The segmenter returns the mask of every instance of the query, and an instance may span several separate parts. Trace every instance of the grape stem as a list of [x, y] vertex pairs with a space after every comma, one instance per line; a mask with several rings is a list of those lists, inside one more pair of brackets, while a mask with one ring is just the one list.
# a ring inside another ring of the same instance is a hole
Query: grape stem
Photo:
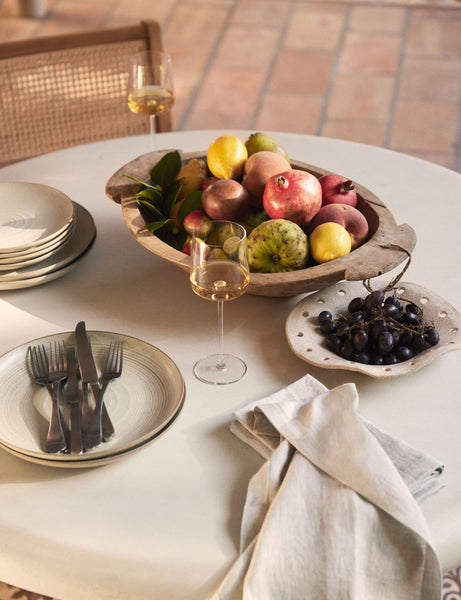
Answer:
[[[390, 282], [382, 291], [385, 293], [394, 289], [397, 285], [400, 280], [409, 267], [411, 262], [411, 252], [401, 246], [393, 244], [387, 244], [385, 245], [380, 245], [380, 247], [386, 249], [395, 249], [400, 250], [406, 253], [408, 257], [407, 262], [400, 273], [393, 279]], [[371, 286], [370, 278], [363, 280], [363, 285], [370, 294], [373, 290]]]

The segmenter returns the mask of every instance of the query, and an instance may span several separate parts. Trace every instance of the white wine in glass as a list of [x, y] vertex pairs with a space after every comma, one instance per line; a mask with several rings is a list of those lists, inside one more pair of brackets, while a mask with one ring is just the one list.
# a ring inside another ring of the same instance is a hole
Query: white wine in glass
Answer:
[[192, 240], [190, 281], [193, 291], [200, 297], [217, 302], [218, 317], [219, 353], [201, 359], [194, 365], [194, 372], [198, 379], [207, 383], [218, 385], [233, 383], [241, 379], [247, 370], [246, 364], [238, 357], [223, 353], [223, 302], [235, 299], [244, 294], [249, 284], [250, 279], [248, 261], [246, 231], [242, 225], [229, 221], [213, 221], [212, 230], [205, 241], [194, 235]]
[[171, 59], [169, 54], [159, 51], [143, 51], [131, 56], [128, 86], [128, 106], [132, 112], [149, 115], [152, 149], [155, 149], [155, 120], [156, 116], [169, 111], [173, 107], [175, 100]]

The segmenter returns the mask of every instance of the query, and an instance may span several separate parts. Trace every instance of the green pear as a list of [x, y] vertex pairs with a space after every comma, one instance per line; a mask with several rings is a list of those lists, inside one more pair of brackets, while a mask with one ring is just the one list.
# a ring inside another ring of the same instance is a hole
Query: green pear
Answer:
[[283, 147], [274, 139], [266, 134], [259, 132], [250, 135], [247, 139], [245, 143], [248, 153], [248, 157], [260, 151], [270, 151], [279, 154], [289, 161], [289, 157], [287, 153]]

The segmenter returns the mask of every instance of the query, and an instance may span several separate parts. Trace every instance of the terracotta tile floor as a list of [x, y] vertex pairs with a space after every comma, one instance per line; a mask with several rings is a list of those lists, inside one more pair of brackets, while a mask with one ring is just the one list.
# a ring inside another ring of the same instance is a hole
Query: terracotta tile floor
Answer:
[[10, 40], [76, 30], [107, 27], [153, 17], [161, 23], [167, 49], [173, 56], [178, 101], [173, 116], [175, 129], [232, 128], [296, 132], [347, 139], [385, 147], [424, 158], [461, 172], [461, 0], [404, 0], [400, 2], [372, 2], [356, 0], [164, 0], [46, 0], [47, 14], [41, 20], [23, 16], [19, 7], [24, 0], [0, 0], [0, 40]]
[[[175, 129], [239, 128], [257, 130], [285, 131], [341, 138], [389, 148], [423, 158], [461, 172], [461, 0], [412, 0], [377, 2], [354, 0], [163, 0], [46, 0], [47, 14], [43, 19], [21, 16], [19, 5], [22, 0], [0, 0], [0, 41], [127, 24], [147, 17], [161, 22], [166, 48], [173, 56], [178, 101], [173, 116]], [[461, 568], [445, 576], [443, 598], [461, 598]], [[25, 593], [0, 582], [0, 600], [19, 597], [31, 600], [39, 596]]]

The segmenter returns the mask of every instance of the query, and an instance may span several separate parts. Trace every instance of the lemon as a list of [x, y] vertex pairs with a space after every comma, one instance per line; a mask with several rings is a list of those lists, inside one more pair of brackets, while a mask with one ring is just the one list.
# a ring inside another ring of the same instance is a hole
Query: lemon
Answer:
[[213, 175], [220, 179], [234, 179], [238, 177], [242, 174], [245, 161], [248, 157], [248, 152], [246, 146], [238, 137], [231, 135], [224, 135], [217, 138], [210, 144], [207, 154], [207, 160], [208, 166]]
[[339, 224], [332, 222], [326, 222], [317, 226], [311, 234], [309, 241], [312, 256], [317, 263], [324, 263], [337, 258], [349, 254], [351, 250], [351, 237], [347, 230]]

